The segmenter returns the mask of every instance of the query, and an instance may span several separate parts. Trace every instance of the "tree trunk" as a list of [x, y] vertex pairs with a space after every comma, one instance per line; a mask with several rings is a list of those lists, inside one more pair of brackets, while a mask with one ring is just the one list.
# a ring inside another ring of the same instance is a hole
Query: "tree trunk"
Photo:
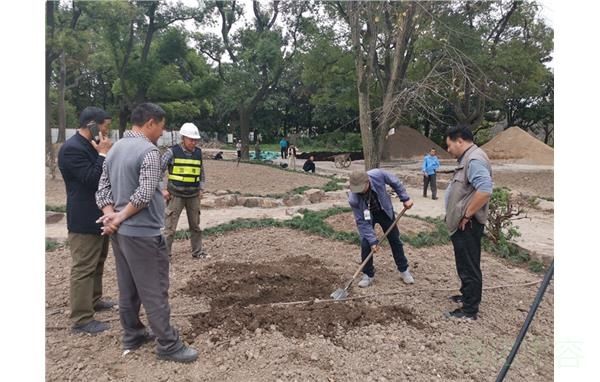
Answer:
[[242, 143], [242, 154], [241, 158], [244, 160], [249, 160], [249, 133], [250, 129], [249, 116], [250, 112], [242, 103], [239, 107], [239, 118], [240, 132], [240, 136]]
[[122, 138], [125, 131], [126, 130], [127, 122], [130, 116], [130, 111], [126, 104], [122, 101], [119, 113], [119, 138]]
[[46, 1], [46, 36], [45, 89], [45, 144], [46, 164], [49, 168], [52, 179], [55, 179], [56, 163], [52, 142], [50, 119], [50, 100], [49, 96], [52, 71], [52, 62], [57, 58], [49, 45], [54, 35], [54, 11], [55, 3], [52, 1]]
[[65, 141], [66, 137], [66, 118], [65, 105], [66, 83], [66, 63], [65, 52], [63, 51], [60, 56], [59, 60], [60, 64], [59, 76], [58, 91], [58, 99], [57, 103], [58, 107], [58, 134], [57, 138], [56, 143], [61, 143]]

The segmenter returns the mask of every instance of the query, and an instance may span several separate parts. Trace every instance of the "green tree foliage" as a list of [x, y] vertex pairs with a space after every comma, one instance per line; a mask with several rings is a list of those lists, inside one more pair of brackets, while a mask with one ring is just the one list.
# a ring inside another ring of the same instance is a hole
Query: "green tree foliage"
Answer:
[[[50, 127], [59, 127], [59, 140], [64, 139], [64, 127], [76, 127], [77, 115], [85, 106], [96, 105], [109, 111], [122, 133], [127, 126], [132, 108], [140, 102], [153, 101], [163, 106], [168, 114], [168, 129], [177, 129], [183, 122], [192, 121], [206, 131], [235, 134], [244, 141], [244, 156], [249, 148], [248, 132], [260, 132], [265, 142], [277, 142], [281, 134], [300, 134], [305, 145], [316, 139], [322, 146], [335, 141], [364, 149], [369, 168], [379, 166], [382, 144], [389, 129], [400, 123], [415, 127], [440, 144], [447, 126], [463, 123], [478, 132], [479, 140], [491, 136], [484, 130], [499, 122], [532, 130], [548, 143], [552, 143], [554, 90], [553, 73], [547, 65], [553, 54], [553, 31], [539, 16], [541, 7], [535, 2], [474, 2], [470, 1], [432, 2], [361, 1], [351, 2], [252, 2], [244, 9], [239, 1], [204, 1], [193, 7], [166, 1], [64, 1], [47, 2], [46, 57], [47, 152], [51, 152]], [[355, 143], [358, 132], [362, 138], [359, 146]]]

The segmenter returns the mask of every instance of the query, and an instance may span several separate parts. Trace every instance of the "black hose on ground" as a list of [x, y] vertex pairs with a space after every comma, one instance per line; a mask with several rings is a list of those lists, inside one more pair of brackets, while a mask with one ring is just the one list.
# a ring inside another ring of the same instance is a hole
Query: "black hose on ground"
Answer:
[[546, 273], [530, 309], [525, 321], [507, 358], [499, 374], [496, 379], [496, 382], [502, 382], [511, 366], [514, 359], [526, 334], [544, 295], [548, 285], [553, 276], [553, 266], [554, 260], [546, 272]]

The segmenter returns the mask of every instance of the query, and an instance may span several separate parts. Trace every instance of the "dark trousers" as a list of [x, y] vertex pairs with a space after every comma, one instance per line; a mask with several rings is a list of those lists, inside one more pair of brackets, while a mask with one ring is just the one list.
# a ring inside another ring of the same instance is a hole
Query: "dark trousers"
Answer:
[[285, 148], [281, 148], [281, 155], [282, 159], [286, 159], [287, 157], [287, 151], [288, 151], [287, 147]]
[[477, 313], [482, 296], [482, 274], [480, 265], [481, 249], [481, 240], [485, 226], [473, 220], [466, 226], [464, 231], [458, 230], [451, 237], [454, 248], [456, 265], [457, 270], [461, 283], [460, 291], [463, 296], [463, 308], [466, 313]]
[[[387, 237], [388, 241], [390, 244], [394, 260], [399, 271], [404, 273], [408, 268], [408, 261], [403, 250], [403, 246], [397, 226], [390, 231]], [[382, 210], [371, 213], [372, 221], [372, 226], [375, 227], [375, 224], [379, 224], [384, 232], [394, 223], [394, 220], [389, 218], [387, 214]], [[367, 240], [363, 239], [361, 241], [361, 257], [363, 262], [367, 257], [371, 251], [371, 247]], [[373, 256], [366, 264], [362, 272], [366, 274], [370, 277], [374, 277], [375, 272]]]
[[119, 311], [120, 319], [123, 330], [123, 347], [127, 348], [139, 342], [146, 332], [146, 328], [139, 319], [140, 307], [143, 303], [149, 324], [157, 338], [157, 354], [170, 354], [181, 349], [183, 345], [176, 330], [170, 325], [170, 308], [168, 300], [169, 276], [169, 260], [165, 238], [161, 235], [150, 237], [136, 237], [112, 234], [112, 243], [116, 266], [117, 278], [119, 290]]
[[424, 175], [423, 180], [424, 184], [423, 189], [423, 196], [426, 197], [427, 195], [427, 190], [429, 185], [431, 185], [431, 188], [432, 198], [436, 198], [438, 196], [437, 195], [437, 194], [436, 174], [431, 175]]

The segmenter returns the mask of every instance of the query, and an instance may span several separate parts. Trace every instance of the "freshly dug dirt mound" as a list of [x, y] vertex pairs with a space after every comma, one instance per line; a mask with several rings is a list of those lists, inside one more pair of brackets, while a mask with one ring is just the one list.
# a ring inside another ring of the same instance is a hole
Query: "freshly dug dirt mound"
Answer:
[[[396, 305], [384, 306], [369, 306], [365, 302], [341, 303], [315, 303], [285, 306], [274, 306], [269, 303], [312, 300], [316, 298], [327, 299], [332, 291], [342, 286], [343, 281], [318, 260], [308, 256], [286, 257], [280, 261], [258, 265], [254, 263], [214, 263], [205, 270], [209, 273], [200, 279], [191, 280], [182, 291], [188, 295], [211, 298], [211, 312], [197, 314], [191, 320], [194, 335], [210, 331], [214, 342], [239, 335], [245, 331], [267, 330], [276, 329], [288, 337], [305, 338], [306, 334], [322, 335], [329, 338], [334, 338], [338, 332], [345, 333], [348, 328], [401, 321], [405, 321], [410, 325], [417, 327], [422, 326], [408, 308]], [[195, 336], [186, 333], [189, 341], [193, 341]]]
[[449, 153], [445, 150], [415, 129], [404, 126], [395, 128], [395, 133], [387, 137], [382, 156], [383, 160], [402, 159], [416, 159], [421, 160], [432, 148], [436, 148], [438, 159], [452, 159]]
[[517, 126], [513, 126], [499, 134], [483, 146], [481, 146], [491, 160], [507, 160], [517, 163], [541, 165], [554, 165], [554, 150], [550, 147]]
[[306, 334], [322, 335], [327, 338], [335, 338], [338, 333], [343, 334], [352, 328], [403, 321], [418, 329], [425, 329], [424, 325], [418, 321], [410, 310], [406, 307], [397, 305], [375, 306], [368, 306], [363, 302], [335, 302], [331, 303], [316, 303], [283, 307], [279, 306], [259, 306], [241, 307], [233, 306], [196, 315], [190, 320], [196, 334], [216, 329], [213, 333], [212, 341], [217, 342], [225, 338], [241, 335], [246, 330], [255, 333], [257, 329], [266, 330], [277, 330], [287, 337], [306, 338]]
[[221, 262], [213, 264], [206, 268], [207, 273], [201, 278], [191, 280], [183, 291], [188, 294], [209, 297], [213, 308], [222, 308], [234, 305], [248, 306], [246, 305], [307, 300], [316, 298], [325, 299], [333, 291], [334, 287], [339, 281], [339, 276], [326, 268], [322, 262], [307, 255], [293, 257], [287, 257], [277, 262], [263, 264], [249, 263], [237, 263]]

